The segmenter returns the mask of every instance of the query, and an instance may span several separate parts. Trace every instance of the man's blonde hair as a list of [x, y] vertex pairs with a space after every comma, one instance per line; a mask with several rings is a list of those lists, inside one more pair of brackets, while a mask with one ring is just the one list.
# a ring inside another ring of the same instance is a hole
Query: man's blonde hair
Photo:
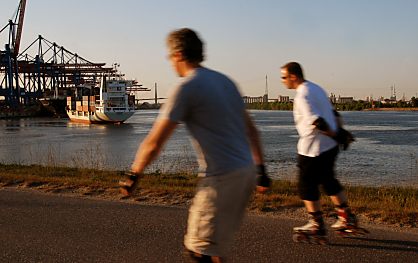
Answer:
[[180, 52], [185, 60], [191, 63], [201, 63], [204, 59], [203, 48], [204, 44], [203, 43], [198, 36], [196, 32], [188, 28], [183, 28], [171, 32], [167, 38], [167, 45], [171, 52]]

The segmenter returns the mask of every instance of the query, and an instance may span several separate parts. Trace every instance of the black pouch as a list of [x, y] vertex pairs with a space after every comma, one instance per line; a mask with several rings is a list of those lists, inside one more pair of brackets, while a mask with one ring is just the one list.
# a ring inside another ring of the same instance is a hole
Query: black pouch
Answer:
[[355, 141], [355, 139], [352, 133], [348, 131], [341, 127], [339, 127], [335, 137], [334, 138], [337, 142], [342, 150], [347, 150], [350, 144]]

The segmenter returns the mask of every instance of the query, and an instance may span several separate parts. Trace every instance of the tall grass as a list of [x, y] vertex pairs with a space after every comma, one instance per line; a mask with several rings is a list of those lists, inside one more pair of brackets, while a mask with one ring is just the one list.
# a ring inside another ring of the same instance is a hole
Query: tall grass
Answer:
[[[55, 168], [62, 167], [68, 167], [101, 170], [109, 169], [109, 167], [120, 167], [121, 171], [129, 169], [130, 163], [126, 164], [122, 164], [117, 154], [110, 156], [101, 143], [87, 143], [81, 148], [73, 151], [69, 153], [64, 151], [59, 144], [50, 143], [45, 145], [27, 145], [24, 152], [17, 155], [13, 155], [7, 156], [5, 160], [0, 160], [1, 163], [10, 164], [30, 165], [35, 164], [40, 164], [46, 167], [51, 167]], [[166, 159], [165, 152], [151, 164], [147, 171], [151, 173], [178, 173], [195, 174], [197, 171], [197, 163], [193, 151], [186, 145], [182, 145], [178, 151], [180, 153]]]

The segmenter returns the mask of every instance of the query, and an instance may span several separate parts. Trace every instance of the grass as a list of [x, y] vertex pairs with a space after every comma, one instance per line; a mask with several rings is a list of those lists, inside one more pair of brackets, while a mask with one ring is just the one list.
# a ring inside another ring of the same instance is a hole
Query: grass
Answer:
[[[117, 183], [124, 175], [124, 171], [106, 171], [94, 169], [59, 167], [32, 165], [0, 164], [0, 187], [25, 187], [55, 193], [72, 193], [111, 199], [120, 199]], [[418, 212], [418, 189], [403, 187], [371, 187], [349, 186], [346, 190], [353, 211], [371, 222], [416, 228]], [[193, 196], [198, 179], [195, 175], [188, 173], [167, 174], [157, 172], [146, 175], [140, 182], [140, 186], [131, 198], [133, 201], [170, 205], [187, 205]], [[266, 194], [255, 194], [250, 202], [249, 209], [263, 214], [275, 214], [303, 208], [303, 204], [297, 194], [296, 184], [288, 181], [274, 181], [270, 191]], [[325, 215], [331, 217], [334, 213], [333, 206], [329, 198], [323, 196], [322, 199]]]

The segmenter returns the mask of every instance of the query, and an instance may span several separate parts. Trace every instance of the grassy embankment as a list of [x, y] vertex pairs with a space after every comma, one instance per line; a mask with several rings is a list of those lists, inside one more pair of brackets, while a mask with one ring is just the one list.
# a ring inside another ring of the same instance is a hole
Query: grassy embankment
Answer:
[[[120, 199], [118, 192], [117, 183], [124, 174], [120, 171], [103, 171], [99, 170], [57, 167], [46, 167], [34, 165], [29, 166], [19, 165], [8, 165], [0, 164], [0, 187], [9, 187], [30, 188], [52, 193], [64, 193], [97, 197], [108, 199]], [[353, 210], [362, 217], [373, 223], [384, 223], [416, 228], [418, 212], [418, 189], [394, 187], [380, 188], [351, 186], [346, 188]], [[193, 195], [197, 180], [196, 176], [191, 174], [157, 174], [147, 174], [140, 182], [140, 187], [130, 199], [137, 202], [173, 205], [187, 205]], [[265, 214], [272, 214], [301, 209], [303, 205], [298, 197], [295, 184], [287, 181], [274, 181], [272, 188], [267, 194], [263, 195], [258, 194], [254, 196], [249, 207], [250, 210]], [[329, 198], [323, 197], [325, 216], [331, 216], [334, 212]]]

